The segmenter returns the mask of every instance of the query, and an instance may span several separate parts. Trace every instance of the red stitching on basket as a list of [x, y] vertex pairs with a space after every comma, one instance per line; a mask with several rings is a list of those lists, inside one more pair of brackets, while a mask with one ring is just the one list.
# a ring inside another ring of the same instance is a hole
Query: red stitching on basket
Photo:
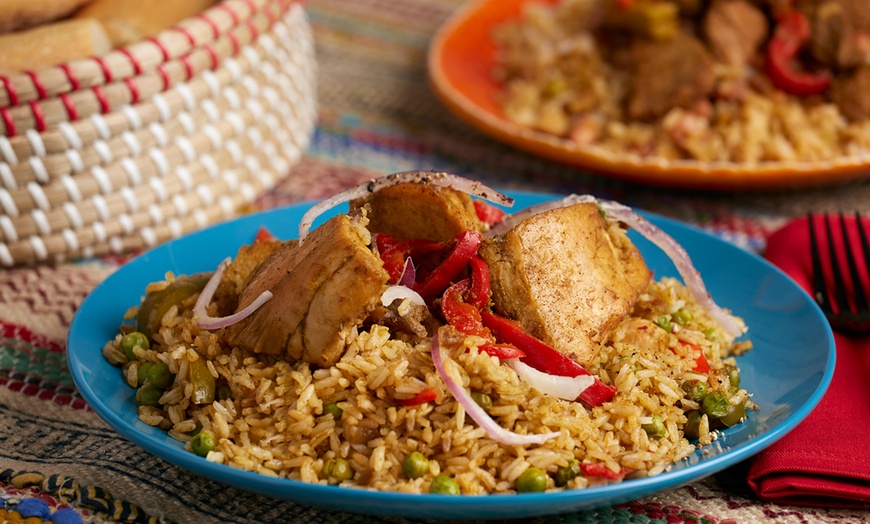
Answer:
[[257, 40], [259, 36], [259, 32], [256, 27], [253, 21], [249, 19], [250, 20], [247, 20], [246, 24], [248, 28], [251, 33], [251, 42], [253, 42]]
[[32, 114], [34, 118], [37, 131], [41, 132], [45, 131], [46, 127], [46, 123], [43, 111], [38, 101], [32, 101], [29, 103], [31, 110]]
[[67, 112], [68, 118], [70, 121], [74, 121], [78, 120], [79, 116], [77, 110], [73, 101], [67, 93], [59, 93], [59, 97]]
[[214, 48], [211, 44], [206, 44], [204, 47], [210, 56], [212, 65], [211, 66], [211, 70], [214, 71], [218, 68], [220, 61], [218, 54]]
[[73, 91], [78, 90], [80, 86], [80, 82], [68, 64], [59, 64], [60, 69], [64, 71]]
[[165, 62], [169, 60], [169, 54], [168, 50], [163, 43], [154, 37], [149, 37], [145, 39], [157, 46], [160, 51], [162, 55], [163, 61]]
[[101, 113], [106, 114], [111, 111], [111, 107], [108, 99], [105, 93], [100, 86], [93, 86], [92, 89], [99, 103], [100, 107]]
[[213, 35], [213, 39], [218, 39], [220, 35], [220, 30], [218, 26], [215, 21], [211, 19], [208, 15], [204, 14], [200, 14], [195, 17], [199, 19], [209, 25], [212, 30]]
[[221, 3], [215, 6], [215, 7], [219, 8], [226, 12], [231, 18], [233, 23], [233, 26], [237, 26], [239, 23], [239, 17], [235, 10], [225, 3]]
[[182, 33], [188, 40], [191, 47], [195, 47], [197, 46], [195, 38], [192, 34], [187, 28], [179, 26], [175, 26], [170, 29]]
[[185, 81], [189, 81], [194, 75], [194, 70], [192, 66], [189, 61], [190, 55], [188, 54], [181, 57], [180, 56], [180, 60], [184, 67], [186, 73], [186, 77]]
[[36, 91], [39, 99], [44, 99], [48, 97], [47, 91], [41, 79], [36, 72], [28, 70], [24, 72], [29, 76]]
[[129, 77], [124, 80], [131, 94], [131, 99], [130, 104], [134, 104], [138, 103], [140, 95], [138, 87], [135, 82], [134, 77]]
[[13, 84], [9, 78], [3, 75], [0, 75], [0, 80], [3, 84], [6, 91], [9, 99], [9, 105], [13, 106], [17, 105], [19, 100], [16, 89], [15, 89]]
[[15, 125], [14, 120], [8, 107], [0, 107], [0, 117], [2, 117], [6, 130], [6, 136], [10, 138], [16, 136], [17, 134]]
[[257, 9], [256, 5], [254, 4], [252, 0], [243, 0], [245, 4], [247, 4], [251, 12], [251, 14], [256, 13]]
[[129, 49], [125, 48], [120, 48], [117, 50], [124, 54], [128, 58], [130, 62], [133, 67], [134, 73], [136, 75], [140, 75], [142, 71], [141, 65], [136, 57], [131, 53]]
[[111, 71], [105, 62], [101, 57], [95, 56], [90, 57], [99, 65], [101, 69], [106, 83], [111, 83], [113, 80], [113, 76]]
[[226, 36], [228, 37], [231, 43], [233, 49], [232, 56], [237, 56], [240, 50], [240, 45], [235, 33], [229, 32]]
[[161, 91], [166, 91], [169, 87], [170, 83], [170, 79], [168, 74], [165, 69], [163, 63], [157, 67], [157, 71], [160, 76], [162, 80], [163, 84]]

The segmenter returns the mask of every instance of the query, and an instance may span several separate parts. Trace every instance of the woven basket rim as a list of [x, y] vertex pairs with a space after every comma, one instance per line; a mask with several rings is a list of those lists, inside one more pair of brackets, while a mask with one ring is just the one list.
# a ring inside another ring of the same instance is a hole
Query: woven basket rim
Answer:
[[[297, 0], [221, 0], [202, 13], [186, 19], [157, 35], [101, 55], [69, 62], [7, 77], [0, 75], [0, 134], [9, 137], [20, 135], [30, 128], [42, 132], [60, 122], [77, 120], [84, 99], [89, 114], [98, 111], [107, 114], [113, 105], [136, 101], [140, 96], [138, 83], [147, 81], [149, 92], [169, 89], [175, 84], [188, 80], [206, 68], [215, 69], [223, 59], [237, 55], [251, 41], [257, 40], [260, 34], [267, 33], [271, 27]], [[243, 17], [238, 15], [241, 6], [247, 9]]]
[[[316, 64], [311, 33], [302, 1], [286, 0], [275, 2], [288, 8], [231, 63], [223, 62], [217, 71], [204, 70], [191, 79], [154, 95], [168, 104], [162, 113], [151, 98], [115, 108], [111, 113], [94, 118], [120, 122], [104, 133], [93, 129], [88, 141], [60, 144], [52, 154], [68, 159], [99, 142], [128, 147], [104, 158], [92, 153], [89, 163], [74, 173], [50, 172], [45, 180], [20, 180], [12, 192], [0, 185], [0, 267], [60, 261], [76, 257], [102, 255], [150, 247], [238, 213], [240, 209], [287, 174], [309, 144], [317, 118], [316, 97]], [[43, 138], [47, 133], [62, 134], [60, 129], [39, 133], [33, 130], [16, 138], [0, 135], [0, 182], [7, 180], [13, 166], [20, 175], [49, 157]], [[163, 131], [169, 138], [130, 147], [132, 132], [151, 133], [151, 125], [164, 126], [175, 122], [175, 128]], [[110, 177], [110, 185], [79, 187], [73, 176], [87, 178], [95, 168]], [[19, 147], [15, 165], [4, 162], [4, 155], [13, 142]], [[84, 127], [96, 125], [91, 118], [59, 125]], [[37, 195], [53, 187], [58, 198], [40, 200]], [[16, 209], [14, 197], [27, 197], [33, 200]], [[178, 148], [181, 141], [195, 142]], [[151, 173], [142, 168], [150, 162]], [[138, 117], [129, 116], [136, 112], [144, 112]], [[62, 185], [65, 193], [55, 191]]]
[[[125, 104], [107, 114], [95, 113], [86, 118], [70, 122], [60, 122], [56, 128], [40, 133], [30, 129], [23, 135], [12, 137], [0, 136], [0, 162], [4, 161], [11, 166], [15, 182], [14, 172], [23, 164], [33, 167], [34, 157], [39, 164], [52, 155], [65, 154], [72, 149], [78, 151], [122, 133], [165, 121], [181, 110], [190, 110], [201, 100], [221, 96], [221, 91], [236, 82], [244, 82], [252, 67], [258, 67], [270, 52], [275, 52], [274, 42], [270, 40], [270, 45], [262, 45], [268, 35], [264, 36], [246, 47], [239, 57], [230, 57], [223, 62], [224, 66], [215, 71], [207, 70], [191, 80], [177, 85], [168, 91], [155, 93], [149, 98], [138, 101], [134, 104]], [[0, 180], [0, 186], [13, 189], [8, 181]], [[281, 33], [280, 26], [273, 26], [273, 33]], [[47, 173], [47, 178], [52, 178], [53, 173]]]

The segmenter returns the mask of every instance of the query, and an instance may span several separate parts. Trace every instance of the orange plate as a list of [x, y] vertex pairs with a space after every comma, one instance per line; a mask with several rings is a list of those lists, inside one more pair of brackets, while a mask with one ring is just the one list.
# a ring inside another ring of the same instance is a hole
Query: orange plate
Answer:
[[[518, 18], [525, 3], [538, 0], [473, 0], [454, 14], [434, 35], [429, 51], [428, 64], [430, 81], [437, 96], [456, 115], [483, 132], [504, 142], [547, 158], [583, 168], [607, 176], [657, 185], [693, 189], [725, 190], [790, 188], [831, 184], [870, 176], [870, 154], [820, 162], [770, 162], [752, 165], [727, 162], [706, 163], [697, 161], [631, 158], [586, 146], [579, 146], [567, 140], [519, 126], [504, 119], [497, 101], [501, 88], [492, 78], [496, 51], [491, 35], [494, 28], [505, 21]], [[544, 0], [552, 4], [556, 0]]]

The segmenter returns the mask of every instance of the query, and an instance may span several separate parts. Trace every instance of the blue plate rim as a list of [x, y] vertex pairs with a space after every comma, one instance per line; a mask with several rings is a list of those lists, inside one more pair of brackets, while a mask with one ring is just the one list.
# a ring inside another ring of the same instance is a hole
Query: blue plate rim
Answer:
[[[98, 416], [123, 436], [152, 454], [193, 473], [237, 488], [289, 501], [331, 509], [363, 513], [374, 513], [372, 502], [377, 500], [379, 507], [388, 508], [384, 513], [396, 516], [415, 516], [421, 505], [448, 506], [448, 510], [425, 516], [431, 519], [480, 517], [484, 515], [512, 517], [535, 516], [597, 507], [625, 502], [667, 489], [673, 489], [716, 473], [729, 466], [739, 463], [773, 444], [800, 424], [819, 403], [827, 390], [833, 377], [836, 355], [833, 332], [827, 327], [825, 339], [828, 348], [825, 370], [814, 392], [792, 415], [757, 437], [730, 450], [692, 465], [653, 476], [578, 490], [516, 495], [493, 495], [446, 497], [441, 495], [396, 493], [311, 484], [291, 479], [275, 478], [206, 461], [178, 447], [169, 446], [132, 426], [111, 409], [92, 388], [87, 378], [76, 341], [82, 336], [84, 312], [123, 275], [124, 268], [131, 268], [180, 242], [191, 242], [200, 237], [212, 235], [241, 222], [305, 209], [317, 201], [304, 201], [228, 220], [180, 237], [143, 252], [120, 267], [92, 290], [77, 309], [67, 336], [67, 364], [78, 391]], [[638, 210], [638, 214], [665, 229], [682, 229], [720, 242], [728, 249], [738, 249], [764, 266], [766, 270], [792, 281], [787, 274], [757, 254], [742, 249], [699, 227], [651, 212]], [[544, 201], [561, 198], [561, 194], [526, 191], [505, 191], [514, 198]], [[825, 317], [808, 293], [795, 284], [816, 316]], [[101, 347], [92, 350], [102, 359]], [[340, 489], [340, 504], [332, 495], [337, 493]]]

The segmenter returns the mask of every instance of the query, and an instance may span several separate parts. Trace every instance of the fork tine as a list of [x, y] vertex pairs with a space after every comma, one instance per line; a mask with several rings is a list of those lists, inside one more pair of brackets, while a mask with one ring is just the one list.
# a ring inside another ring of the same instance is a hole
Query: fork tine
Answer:
[[808, 213], [807, 218], [809, 228], [811, 251], [811, 255], [813, 278], [813, 286], [815, 298], [820, 307], [826, 314], [831, 312], [830, 302], [830, 298], [825, 281], [821, 262], [820, 251], [821, 247], [818, 241], [818, 237], [813, 213]]
[[[868, 278], [870, 278], [870, 243], [868, 229], [870, 226], [866, 226], [864, 221], [860, 212], [855, 212], [855, 218], [863, 252], [865, 265], [868, 274]], [[859, 280], [855, 287], [859, 287], [863, 290], [860, 292], [865, 299], [865, 303], [870, 307], [870, 301], [867, 297]]]
[[[864, 290], [861, 282], [857, 265], [857, 258], [853, 249], [847, 229], [842, 211], [839, 216], [841, 231], [843, 237], [848, 265], [853, 284], [855, 299], [855, 305], [858, 313], [868, 310], [868, 299]], [[863, 230], [860, 216], [856, 216], [858, 232], [863, 236]]]
[[[837, 255], [831, 224], [831, 216], [827, 213], [824, 219], [831, 267], [835, 290], [835, 296], [833, 301], [837, 304], [838, 313], [843, 313], [851, 310], [847, 294], [847, 290], [842, 273], [842, 269], [838, 262], [842, 257]], [[844, 244], [848, 247], [848, 240], [844, 238]]]

